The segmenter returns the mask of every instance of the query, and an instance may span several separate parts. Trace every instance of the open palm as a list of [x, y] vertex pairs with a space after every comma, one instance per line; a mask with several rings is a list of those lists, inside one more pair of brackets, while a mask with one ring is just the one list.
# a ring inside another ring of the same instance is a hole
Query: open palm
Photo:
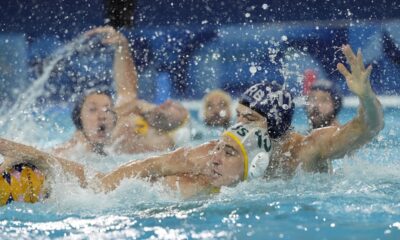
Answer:
[[371, 65], [366, 68], [363, 63], [363, 58], [360, 50], [359, 49], [356, 56], [349, 45], [345, 45], [341, 48], [346, 58], [348, 63], [350, 66], [351, 72], [349, 72], [347, 68], [340, 62], [337, 66], [338, 71], [345, 77], [347, 84], [350, 90], [355, 94], [360, 97], [366, 96], [372, 91], [369, 79], [372, 69]]

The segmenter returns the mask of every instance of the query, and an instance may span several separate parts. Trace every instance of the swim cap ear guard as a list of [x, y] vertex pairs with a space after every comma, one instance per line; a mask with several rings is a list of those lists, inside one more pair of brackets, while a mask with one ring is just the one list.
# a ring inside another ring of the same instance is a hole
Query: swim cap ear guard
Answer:
[[271, 141], [266, 130], [255, 126], [238, 123], [227, 130], [224, 135], [229, 137], [239, 145], [242, 154], [244, 158], [244, 171], [243, 180], [261, 177], [263, 176], [269, 164], [270, 160], [272, 146], [271, 145]]
[[284, 135], [289, 128], [290, 128], [295, 106], [292, 94], [286, 90], [279, 84], [274, 81], [272, 82], [264, 82], [254, 85], [245, 91], [239, 100], [239, 103], [257, 112], [267, 119], [268, 131], [269, 136], [274, 139]]

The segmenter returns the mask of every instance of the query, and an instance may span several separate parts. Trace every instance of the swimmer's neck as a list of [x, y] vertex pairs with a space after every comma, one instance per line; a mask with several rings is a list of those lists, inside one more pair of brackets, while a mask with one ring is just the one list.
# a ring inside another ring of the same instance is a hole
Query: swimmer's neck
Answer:
[[78, 144], [82, 144], [84, 147], [88, 152], [92, 152], [103, 156], [106, 156], [107, 154], [105, 151], [105, 144], [101, 144], [95, 143], [89, 140], [89, 139], [83, 131], [77, 131], [74, 137], [76, 137], [77, 142]]

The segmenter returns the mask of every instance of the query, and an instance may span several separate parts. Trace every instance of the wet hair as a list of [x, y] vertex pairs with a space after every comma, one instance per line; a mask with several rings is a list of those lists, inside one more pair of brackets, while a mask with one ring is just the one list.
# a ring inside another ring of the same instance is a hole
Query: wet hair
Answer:
[[338, 89], [332, 81], [324, 80], [318, 80], [311, 86], [310, 91], [316, 91], [318, 90], [329, 93], [333, 102], [334, 108], [334, 112], [333, 114], [335, 119], [342, 107], [342, 94], [339, 88]]
[[274, 81], [270, 82], [262, 82], [252, 86], [246, 90], [239, 100], [239, 103], [257, 112], [266, 118], [269, 137], [274, 139], [278, 138], [286, 133], [291, 126], [291, 124], [295, 106], [291, 92], [288, 91], [279, 84]]
[[105, 95], [109, 97], [112, 103], [113, 101], [112, 93], [110, 91], [101, 89], [92, 89], [85, 92], [79, 96], [75, 102], [73, 109], [71, 114], [72, 120], [77, 130], [81, 131], [83, 130], [83, 126], [81, 116], [81, 111], [84, 103], [88, 96], [97, 94], [101, 95]]

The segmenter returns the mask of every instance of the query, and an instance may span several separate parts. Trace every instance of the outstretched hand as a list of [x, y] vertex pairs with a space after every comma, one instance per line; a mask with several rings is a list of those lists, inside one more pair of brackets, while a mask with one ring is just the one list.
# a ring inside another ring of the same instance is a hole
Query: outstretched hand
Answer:
[[366, 69], [363, 63], [363, 57], [359, 49], [356, 56], [349, 45], [342, 45], [342, 51], [345, 56], [350, 67], [351, 72], [349, 72], [347, 68], [340, 62], [337, 66], [338, 71], [345, 77], [348, 86], [351, 91], [358, 96], [361, 97], [369, 96], [372, 92], [372, 90], [369, 78], [372, 70], [372, 66], [370, 64]]
[[88, 31], [84, 34], [86, 35], [84, 36], [91, 37], [95, 35], [101, 35], [103, 36], [102, 43], [106, 45], [110, 45], [121, 46], [125, 44], [128, 44], [128, 41], [124, 35], [114, 29], [114, 28], [110, 26], [106, 26], [104, 27], [98, 27]]

